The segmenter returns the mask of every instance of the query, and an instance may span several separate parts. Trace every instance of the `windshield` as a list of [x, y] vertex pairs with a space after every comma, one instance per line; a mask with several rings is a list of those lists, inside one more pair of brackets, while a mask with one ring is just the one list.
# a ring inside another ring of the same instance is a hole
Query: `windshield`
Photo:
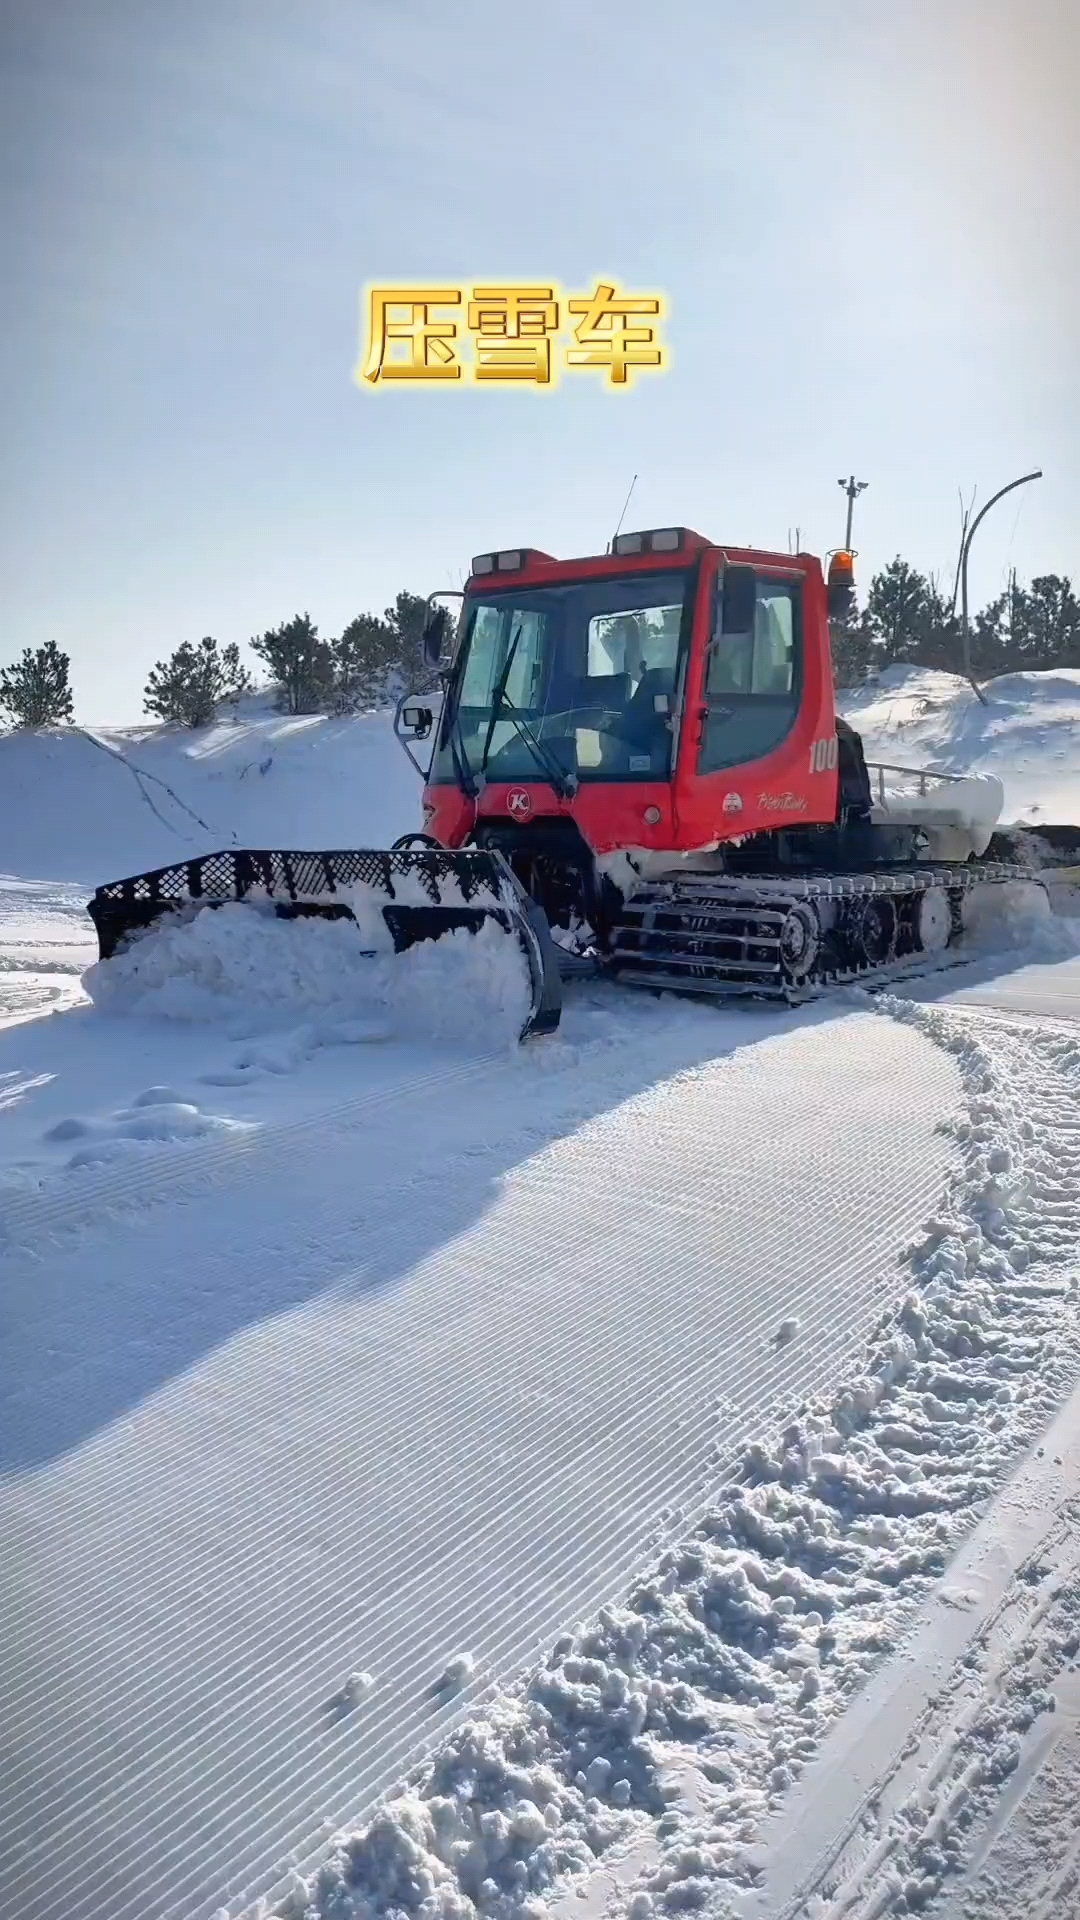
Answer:
[[494, 781], [544, 781], [550, 777], [540, 761], [583, 782], [670, 777], [673, 715], [683, 619], [692, 573], [688, 569], [468, 596], [465, 625], [430, 776], [437, 783], [456, 780], [455, 762]]

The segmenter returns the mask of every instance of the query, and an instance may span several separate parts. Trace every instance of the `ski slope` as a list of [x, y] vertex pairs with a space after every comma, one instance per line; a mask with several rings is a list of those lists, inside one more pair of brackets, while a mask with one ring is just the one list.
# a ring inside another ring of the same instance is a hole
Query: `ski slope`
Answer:
[[[256, 708], [210, 732], [0, 739], [0, 1528], [2, 1904], [25, 1920], [248, 1920], [263, 1899], [330, 1920], [376, 1920], [389, 1906], [423, 1920], [518, 1920], [699, 1906], [775, 1920], [818, 1869], [792, 1789], [832, 1750], [870, 1783], [893, 1763], [847, 1707], [924, 1608], [938, 1673], [966, 1649], [948, 1638], [955, 1552], [1076, 1378], [1080, 1195], [1075, 1123], [1080, 930], [1065, 917], [1001, 917], [970, 964], [873, 1003], [855, 993], [795, 1010], [713, 1008], [579, 984], [555, 1039], [518, 1049], [513, 963], [473, 968], [446, 942], [392, 982], [356, 964], [342, 926], [254, 925], [248, 909], [225, 909], [160, 944], [153, 969], [94, 971], [85, 891], [100, 879], [223, 844], [384, 842], [416, 824], [417, 785], [382, 716], [292, 724]], [[1021, 815], [1040, 762], [1013, 742], [983, 742]], [[903, 1829], [891, 1830], [866, 1897], [888, 1902], [904, 1880]], [[867, 751], [913, 761], [896, 714]], [[1044, 748], [1060, 736], [1033, 697]], [[1059, 775], [1059, 820], [1080, 815]], [[1041, 1500], [1052, 1517], [1069, 1491], [1053, 1484]], [[958, 1861], [957, 1810], [941, 1810]]]

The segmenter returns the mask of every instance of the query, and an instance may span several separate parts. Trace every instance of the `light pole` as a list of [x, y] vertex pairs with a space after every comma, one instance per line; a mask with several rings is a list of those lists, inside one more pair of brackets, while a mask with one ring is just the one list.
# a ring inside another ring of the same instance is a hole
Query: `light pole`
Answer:
[[971, 661], [968, 588], [968, 557], [973, 537], [979, 525], [991, 507], [1009, 492], [1029, 482], [1042, 477], [1042, 470], [1038, 469], [1021, 476], [1000, 489], [989, 499], [966, 531], [961, 548], [961, 611], [964, 672], [981, 703], [988, 704], [984, 695], [973, 675]]
[[847, 511], [845, 541], [845, 550], [851, 550], [852, 527], [854, 502], [857, 496], [867, 487], [869, 483], [856, 480], [852, 474], [847, 480], [840, 478], [838, 483], [847, 495]]

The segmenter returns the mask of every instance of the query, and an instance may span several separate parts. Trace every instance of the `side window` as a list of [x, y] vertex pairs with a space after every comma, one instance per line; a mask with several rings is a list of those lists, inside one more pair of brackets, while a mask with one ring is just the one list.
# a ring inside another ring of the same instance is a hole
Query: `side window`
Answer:
[[791, 590], [768, 581], [759, 583], [755, 613], [754, 647], [751, 692], [756, 694], [791, 695], [794, 683], [795, 605]]
[[490, 690], [495, 678], [495, 665], [501, 620], [500, 610], [490, 605], [481, 605], [476, 608], [469, 637], [469, 648], [461, 685], [460, 702], [465, 707], [484, 707], [490, 696]]
[[799, 591], [796, 584], [763, 577], [757, 580], [752, 629], [728, 634], [721, 629], [721, 594], [717, 592], [705, 679], [706, 713], [698, 762], [698, 772], [713, 771], [756, 760], [779, 745], [793, 726], [798, 709], [801, 640]]
[[791, 694], [794, 684], [796, 605], [792, 589], [775, 581], [761, 580], [757, 582], [753, 630], [729, 634], [720, 630], [720, 596], [717, 597], [706, 679], [706, 696], [730, 694]]
[[640, 618], [636, 613], [620, 613], [613, 615], [597, 615], [589, 619], [587, 637], [587, 674], [590, 680], [628, 675], [635, 680], [640, 678], [642, 655], [642, 630]]

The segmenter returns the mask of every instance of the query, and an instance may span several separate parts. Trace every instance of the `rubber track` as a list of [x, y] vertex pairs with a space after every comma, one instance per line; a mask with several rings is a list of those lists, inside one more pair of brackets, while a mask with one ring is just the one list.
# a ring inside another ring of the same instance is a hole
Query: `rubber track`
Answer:
[[[971, 892], [977, 887], [1038, 879], [1030, 868], [1000, 863], [984, 863], [958, 868], [943, 867], [873, 872], [861, 875], [750, 877], [719, 875], [715, 880], [654, 882], [626, 901], [628, 911], [677, 910], [705, 919], [714, 911], [718, 929], [726, 913], [735, 920], [752, 919], [755, 909], [775, 913], [782, 907], [818, 900], [846, 902], [884, 897], [900, 899], [932, 890]], [[972, 956], [958, 943], [948, 958], [918, 951], [902, 958], [824, 970], [797, 984], [783, 979], [778, 956], [775, 974], [759, 967], [740, 978], [738, 961], [719, 963], [730, 967], [731, 978], [697, 978], [679, 969], [665, 970], [661, 951], [653, 953], [617, 947], [622, 933], [648, 934], [647, 926], [616, 928], [612, 937], [619, 957], [611, 972], [630, 985], [723, 1000], [751, 996], [800, 1004], [840, 985], [859, 984], [870, 990], [899, 978], [967, 963]], [[699, 912], [695, 905], [698, 896], [709, 903]], [[766, 945], [765, 939], [752, 938], [754, 946]]]

